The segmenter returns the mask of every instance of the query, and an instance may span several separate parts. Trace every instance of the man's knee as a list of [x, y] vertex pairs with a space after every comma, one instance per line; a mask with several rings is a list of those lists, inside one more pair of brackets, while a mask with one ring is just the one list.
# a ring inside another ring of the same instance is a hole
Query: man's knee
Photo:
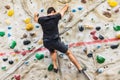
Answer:
[[67, 50], [66, 55], [70, 55], [71, 53], [71, 51], [69, 50]]

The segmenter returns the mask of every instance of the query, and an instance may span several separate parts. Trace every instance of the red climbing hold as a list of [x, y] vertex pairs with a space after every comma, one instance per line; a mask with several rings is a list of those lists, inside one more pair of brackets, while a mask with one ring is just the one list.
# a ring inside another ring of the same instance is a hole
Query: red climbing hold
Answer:
[[20, 80], [20, 77], [22, 76], [18, 75], [14, 75], [15, 80]]

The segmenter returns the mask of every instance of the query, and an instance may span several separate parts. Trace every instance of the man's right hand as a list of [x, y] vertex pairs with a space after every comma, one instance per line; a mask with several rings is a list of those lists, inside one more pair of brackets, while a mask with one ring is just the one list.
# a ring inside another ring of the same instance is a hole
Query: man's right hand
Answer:
[[37, 22], [38, 22], [38, 19], [39, 15], [36, 11], [34, 14], [34, 21]]

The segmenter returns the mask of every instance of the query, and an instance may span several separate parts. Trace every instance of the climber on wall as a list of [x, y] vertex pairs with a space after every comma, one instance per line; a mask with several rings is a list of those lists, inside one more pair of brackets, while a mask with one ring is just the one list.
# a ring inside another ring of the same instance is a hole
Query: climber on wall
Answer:
[[58, 72], [58, 67], [56, 63], [56, 58], [57, 58], [56, 54], [56, 50], [57, 50], [63, 53], [67, 53], [66, 54], [72, 62], [77, 68], [80, 73], [83, 72], [84, 74], [84, 70], [80, 65], [77, 60], [72, 53], [65, 44], [62, 43], [59, 35], [58, 25], [59, 21], [64, 15], [66, 11], [67, 11], [69, 7], [67, 3], [60, 11], [60, 12], [57, 13], [55, 9], [53, 7], [49, 7], [47, 11], [47, 16], [39, 17], [38, 13], [34, 13], [34, 21], [40, 24], [41, 24], [43, 32], [43, 43], [46, 48], [50, 51], [50, 53], [54, 67], [54, 72], [58, 73], [56, 72]]

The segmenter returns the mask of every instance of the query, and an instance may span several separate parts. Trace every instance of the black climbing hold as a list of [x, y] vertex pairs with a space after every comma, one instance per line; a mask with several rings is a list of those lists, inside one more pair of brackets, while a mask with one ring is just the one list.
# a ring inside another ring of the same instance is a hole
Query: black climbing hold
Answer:
[[84, 27], [83, 26], [79, 26], [79, 31], [82, 31], [80, 32], [84, 31]]
[[102, 28], [99, 26], [97, 26], [96, 29], [98, 31]]
[[93, 53], [89, 53], [87, 56], [90, 58], [91, 57], [93, 57]]
[[119, 44], [114, 44], [109, 47], [112, 49], [114, 49], [118, 48]]
[[9, 64], [12, 64], [15, 63], [11, 60], [10, 59]]
[[31, 43], [31, 41], [30, 40], [26, 40], [22, 42], [24, 43], [22, 44], [27, 45]]
[[7, 61], [9, 59], [7, 58], [3, 58], [3, 61]]
[[101, 35], [99, 35], [99, 39], [102, 40], [105, 38]]
[[47, 78], [49, 76], [45, 75], [44, 78]]

